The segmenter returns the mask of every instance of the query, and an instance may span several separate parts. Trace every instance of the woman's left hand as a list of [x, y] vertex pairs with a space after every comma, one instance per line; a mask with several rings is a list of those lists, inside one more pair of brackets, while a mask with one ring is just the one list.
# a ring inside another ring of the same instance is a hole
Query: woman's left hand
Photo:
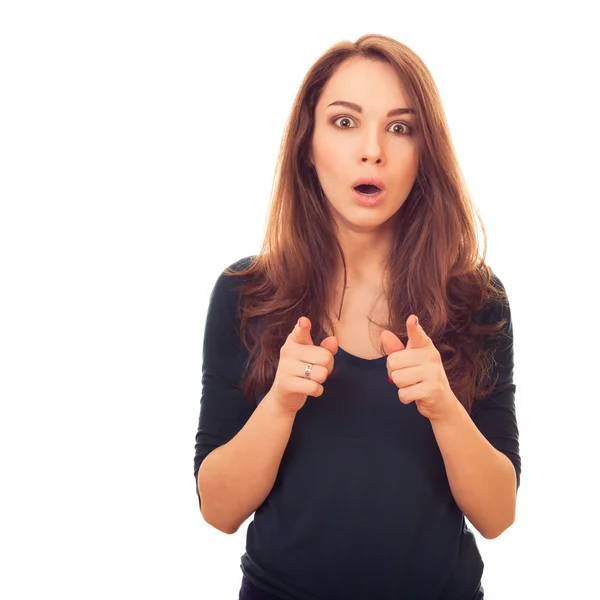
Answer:
[[411, 315], [407, 321], [408, 342], [406, 348], [395, 334], [386, 329], [381, 332], [381, 338], [387, 357], [387, 368], [389, 381], [398, 386], [398, 394], [400, 401], [407, 405], [414, 401], [420, 413], [431, 420], [442, 418], [451, 412], [459, 401], [451, 390], [439, 352], [431, 340], [424, 331], [415, 315]]

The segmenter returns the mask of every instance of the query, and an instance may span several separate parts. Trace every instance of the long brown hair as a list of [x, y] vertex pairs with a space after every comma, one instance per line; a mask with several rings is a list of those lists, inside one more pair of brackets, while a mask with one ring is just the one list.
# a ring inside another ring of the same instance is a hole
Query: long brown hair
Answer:
[[[394, 68], [404, 85], [416, 117], [419, 153], [417, 179], [399, 212], [397, 233], [387, 262], [389, 323], [381, 324], [407, 342], [406, 319], [414, 312], [440, 352], [449, 382], [456, 396], [469, 412], [475, 399], [490, 393], [494, 385], [484, 387], [490, 378], [492, 345], [484, 344], [506, 323], [481, 324], [472, 315], [489, 300], [496, 301], [506, 299], [503, 286], [494, 284], [493, 272], [485, 263], [487, 240], [481, 217], [470, 199], [457, 161], [437, 88], [427, 67], [411, 49], [390, 37], [372, 34], [363, 36], [354, 43], [346, 41], [335, 44], [318, 59], [307, 73], [296, 96], [281, 144], [265, 237], [260, 254], [243, 270], [226, 270], [226, 275], [246, 277], [239, 289], [240, 335], [249, 355], [241, 388], [248, 398], [269, 390], [278, 366], [280, 349], [300, 316], [307, 316], [312, 322], [311, 335], [316, 346], [334, 329], [328, 308], [336, 275], [334, 266], [342, 262], [346, 289], [346, 265], [342, 249], [337, 239], [329, 206], [309, 158], [315, 118], [315, 108], [325, 85], [340, 64], [350, 58], [361, 57], [384, 61]], [[481, 222], [484, 250], [480, 258], [475, 221]]]

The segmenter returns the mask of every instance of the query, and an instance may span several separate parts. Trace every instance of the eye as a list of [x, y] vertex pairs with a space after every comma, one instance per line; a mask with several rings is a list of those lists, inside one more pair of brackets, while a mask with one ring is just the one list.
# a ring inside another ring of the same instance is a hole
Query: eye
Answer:
[[[412, 128], [406, 123], [402, 122], [394, 122], [389, 128], [399, 128], [392, 132], [401, 135], [411, 135], [413, 132]], [[346, 129], [353, 128], [346, 125], [342, 125], [343, 122], [349, 123], [353, 123], [354, 121], [351, 117], [347, 116], [340, 116], [333, 119], [332, 123], [336, 124], [337, 127]], [[340, 125], [337, 125], [338, 121], [340, 122]]]
[[[331, 122], [335, 123], [338, 121], [342, 120], [343, 121], [352, 121], [354, 120], [347, 116], [341, 116], [336, 118]], [[344, 126], [339, 128], [349, 128]]]
[[412, 128], [407, 124], [403, 122], [396, 122], [391, 125], [391, 127], [399, 127], [402, 129], [399, 131], [395, 131], [395, 133], [398, 133], [404, 135], [411, 135], [412, 133]]

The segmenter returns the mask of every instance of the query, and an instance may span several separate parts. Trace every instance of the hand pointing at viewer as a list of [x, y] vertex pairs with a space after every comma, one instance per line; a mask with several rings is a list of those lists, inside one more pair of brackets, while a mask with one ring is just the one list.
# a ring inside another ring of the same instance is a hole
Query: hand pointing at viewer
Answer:
[[380, 337], [387, 355], [387, 367], [389, 380], [398, 386], [398, 395], [401, 402], [408, 404], [414, 401], [420, 413], [431, 420], [443, 417], [457, 400], [450, 387], [440, 354], [436, 347], [418, 322], [417, 316], [411, 315], [407, 321], [408, 342], [406, 348], [396, 335], [388, 330], [383, 330]]
[[[311, 323], [307, 317], [300, 317], [292, 332], [288, 336], [280, 351], [280, 358], [271, 390], [283, 410], [294, 414], [304, 406], [308, 395], [319, 397], [324, 390], [322, 385], [333, 370], [334, 362], [334, 356], [337, 352], [338, 346], [337, 338], [333, 336], [324, 339], [319, 346], [315, 346], [310, 333]], [[313, 365], [310, 372], [310, 378], [304, 378], [305, 370], [308, 363]]]

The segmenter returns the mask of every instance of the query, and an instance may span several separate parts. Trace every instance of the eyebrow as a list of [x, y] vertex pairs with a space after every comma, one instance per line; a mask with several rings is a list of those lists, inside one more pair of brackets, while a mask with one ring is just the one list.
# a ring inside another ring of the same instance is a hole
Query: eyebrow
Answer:
[[[331, 106], [336, 105], [344, 106], [353, 110], [359, 113], [362, 113], [362, 107], [356, 103], [340, 100], [330, 103], [327, 107]], [[410, 108], [397, 108], [389, 111], [387, 115], [389, 117], [406, 114], [415, 114], [415, 110]]]

